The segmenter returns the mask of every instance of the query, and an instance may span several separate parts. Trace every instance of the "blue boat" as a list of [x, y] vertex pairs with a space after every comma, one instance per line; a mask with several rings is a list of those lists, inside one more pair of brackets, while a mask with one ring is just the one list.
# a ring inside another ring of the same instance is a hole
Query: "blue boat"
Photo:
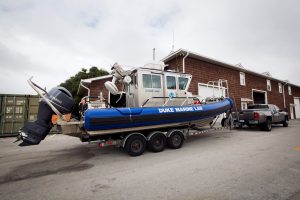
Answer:
[[[160, 152], [167, 146], [175, 149], [181, 147], [185, 138], [189, 133], [190, 128], [210, 125], [214, 125], [215, 119], [220, 115], [226, 113], [225, 119], [231, 115], [231, 110], [233, 106], [233, 101], [229, 98], [217, 97], [202, 99], [192, 95], [188, 90], [193, 75], [180, 72], [169, 71], [165, 71], [163, 65], [150, 64], [140, 68], [125, 71], [120, 65], [116, 64], [112, 68], [112, 81], [105, 82], [105, 86], [109, 93], [108, 98], [105, 100], [101, 94], [95, 101], [91, 101], [90, 91], [88, 87], [83, 85], [88, 91], [88, 95], [82, 98], [81, 111], [81, 115], [76, 118], [67, 119], [74, 107], [75, 103], [73, 98], [69, 91], [64, 88], [58, 87], [52, 89], [48, 92], [34, 83], [30, 79], [28, 82], [32, 87], [42, 98], [39, 107], [37, 120], [34, 122], [29, 122], [25, 124], [20, 133], [18, 138], [24, 141], [19, 145], [35, 145], [40, 143], [46, 136], [54, 125], [61, 129], [63, 134], [78, 137], [83, 141], [99, 141], [101, 146], [110, 145], [122, 146], [131, 156], [137, 156], [142, 154], [147, 146], [154, 152]], [[223, 93], [224, 88], [220, 83], [217, 91]], [[123, 91], [118, 91], [117, 83], [123, 85]]]
[[169, 127], [179, 127], [206, 122], [207, 124], [220, 114], [229, 112], [233, 105], [232, 99], [226, 98], [222, 100], [214, 103], [200, 105], [182, 106], [151, 107], [135, 108], [119, 108], [97, 109], [88, 109], [85, 113], [84, 120], [85, 122], [84, 127], [87, 132], [92, 135], [97, 135], [130, 131], [137, 131], [153, 129], [161, 129]]

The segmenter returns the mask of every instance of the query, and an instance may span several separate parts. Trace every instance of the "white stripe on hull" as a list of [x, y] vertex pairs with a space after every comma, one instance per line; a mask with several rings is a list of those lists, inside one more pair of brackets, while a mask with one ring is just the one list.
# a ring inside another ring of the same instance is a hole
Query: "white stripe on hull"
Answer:
[[214, 118], [210, 118], [206, 119], [203, 119], [201, 120], [177, 123], [166, 124], [147, 126], [143, 126], [126, 128], [116, 129], [103, 130], [95, 131], [87, 131], [88, 134], [92, 136], [101, 135], [111, 134], [115, 134], [123, 132], [127, 132], [138, 131], [148, 130], [162, 128], [174, 127], [175, 128], [181, 126], [185, 126], [190, 124], [194, 124], [198, 126], [207, 126], [213, 119]]

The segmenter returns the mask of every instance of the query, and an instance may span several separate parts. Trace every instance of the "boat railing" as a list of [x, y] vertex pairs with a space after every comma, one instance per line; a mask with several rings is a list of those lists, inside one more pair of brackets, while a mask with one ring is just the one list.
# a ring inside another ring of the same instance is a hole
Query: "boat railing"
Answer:
[[[168, 106], [182, 106], [186, 104], [189, 105], [193, 104], [193, 99], [196, 97], [171, 97], [173, 98], [167, 97], [151, 97], [147, 99], [146, 99], [144, 103], [143, 103], [141, 107], [145, 107], [151, 100], [157, 100], [157, 99], [161, 100], [165, 100], [164, 104], [162, 105], [163, 107]], [[174, 105], [168, 105], [171, 101], [173, 104]]]

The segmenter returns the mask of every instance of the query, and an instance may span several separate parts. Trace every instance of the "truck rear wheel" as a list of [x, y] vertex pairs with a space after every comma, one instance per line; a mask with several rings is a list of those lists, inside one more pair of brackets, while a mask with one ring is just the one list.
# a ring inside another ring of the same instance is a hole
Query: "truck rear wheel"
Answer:
[[138, 156], [144, 153], [146, 146], [146, 138], [141, 135], [137, 134], [133, 134], [133, 135], [129, 137], [126, 141], [124, 148], [129, 155], [132, 156]]
[[166, 138], [165, 134], [161, 133], [163, 132], [157, 131], [156, 132], [152, 132], [150, 135], [148, 142], [148, 146], [151, 151], [156, 152], [160, 152], [164, 150], [166, 143]]
[[272, 129], [272, 123], [271, 119], [267, 119], [265, 123], [263, 124], [261, 128], [263, 129], [261, 130], [267, 131], [271, 131]]
[[286, 118], [283, 123], [283, 127], [288, 127], [289, 122], [287, 118]]
[[181, 148], [181, 147], [183, 144], [184, 140], [184, 136], [182, 131], [178, 130], [171, 130], [168, 134], [167, 143], [169, 147], [173, 149], [177, 149]]

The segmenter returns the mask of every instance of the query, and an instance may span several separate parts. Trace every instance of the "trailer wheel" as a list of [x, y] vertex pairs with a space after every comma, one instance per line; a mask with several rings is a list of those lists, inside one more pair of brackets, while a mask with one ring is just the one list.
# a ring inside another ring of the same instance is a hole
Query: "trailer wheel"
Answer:
[[221, 124], [223, 128], [225, 125], [225, 120], [228, 118], [224, 118], [221, 120]]
[[167, 143], [169, 147], [173, 149], [177, 149], [181, 148], [181, 147], [183, 144], [184, 140], [184, 136], [182, 131], [178, 130], [171, 130], [168, 134]]
[[151, 151], [156, 152], [160, 152], [164, 150], [166, 143], [166, 137], [164, 133], [163, 135], [163, 133], [159, 131], [157, 131], [150, 133], [150, 134], [148, 138], [148, 146]]
[[146, 138], [139, 134], [133, 134], [133, 135], [129, 137], [126, 141], [124, 148], [129, 155], [132, 156], [138, 156], [144, 153], [146, 146]]

